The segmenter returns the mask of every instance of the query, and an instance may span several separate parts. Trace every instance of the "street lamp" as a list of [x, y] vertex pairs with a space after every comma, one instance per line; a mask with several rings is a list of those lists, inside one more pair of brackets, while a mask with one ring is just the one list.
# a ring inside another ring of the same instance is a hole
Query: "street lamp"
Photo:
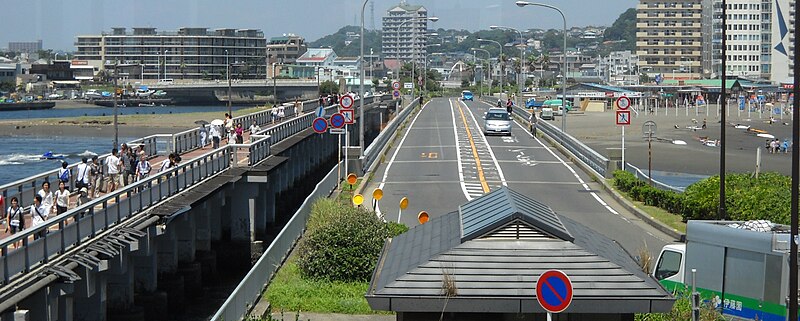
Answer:
[[[522, 48], [520, 48], [520, 62], [519, 60], [520, 68], [520, 72], [518, 78], [518, 86], [519, 94], [521, 97], [522, 93], [523, 83], [523, 79], [522, 75], [524, 66], [523, 67], [524, 59], [524, 52]], [[520, 46], [523, 46], [523, 35], [521, 31], [517, 29], [509, 27], [492, 25], [492, 26], [488, 27], [493, 30], [496, 29], [501, 29], [514, 31], [518, 33], [520, 37]], [[520, 97], [518, 95], [517, 100], [517, 105], [520, 106], [519, 101]]]
[[231, 83], [230, 72], [229, 53], [227, 49], [225, 50], [226, 58], [226, 73], [228, 85], [228, 93], [227, 91], [228, 100], [227, 104], [229, 109], [229, 113], [228, 113], [231, 118], [233, 117], [232, 112], [232, 104]]
[[[470, 48], [470, 50], [475, 51], [481, 51], [486, 53], [487, 55], [487, 59], [491, 59], [491, 55], [489, 51], [481, 48]], [[491, 64], [489, 64], [489, 71], [488, 71], [490, 83], [489, 90], [489, 94], [491, 97]], [[482, 96], [482, 88], [483, 78], [487, 78], [484, 76], [481, 80], [481, 89], [480, 87], [481, 94]]]
[[364, 97], [364, 69], [363, 65], [364, 59], [364, 14], [365, 8], [369, 0], [364, 0], [361, 11], [360, 38], [359, 36], [360, 44], [360, 52], [359, 75], [359, 94], [360, 96], [359, 103], [359, 159], [364, 157], [365, 144], [364, 131], [364, 103], [363, 105]]
[[566, 88], [567, 78], [566, 74], [567, 64], [567, 46], [566, 19], [563, 12], [558, 8], [554, 6], [546, 4], [540, 3], [536, 3], [524, 1], [517, 1], [516, 5], [520, 7], [529, 6], [537, 6], [549, 8], [558, 11], [561, 16], [563, 20], [563, 54], [562, 79], [562, 125], [561, 129], [564, 134], [566, 131], [566, 119], [567, 115], [566, 104]]
[[167, 61], [166, 54], [170, 51], [168, 50], [164, 50], [164, 55], [163, 53], [164, 61], [164, 75], [162, 79], [167, 79]]
[[[415, 49], [413, 45], [413, 41], [416, 36], [416, 28], [412, 32], [412, 44], [411, 55], [412, 69], [411, 74], [412, 92], [412, 98], [414, 95], [414, 87], [413, 85], [415, 81], [414, 79], [415, 67]], [[428, 21], [435, 22], [439, 20], [439, 18], [435, 16], [432, 17], [418, 18], [411, 19], [403, 22], [398, 25], [397, 30], [398, 28], [397, 34], [398, 44], [400, 37], [400, 33], [399, 29], [404, 25], [411, 22]], [[399, 50], [398, 53], [398, 60], [399, 58]]]
[[[488, 39], [478, 38], [477, 40], [480, 42], [490, 42], [496, 44], [497, 44], [500, 49], [500, 53], [498, 57], [498, 64], [501, 64], [501, 56], [502, 58], [503, 52], [503, 46], [499, 42], [492, 40]], [[500, 99], [502, 99], [504, 78], [502, 65], [501, 65], [500, 72]], [[490, 93], [492, 84], [490, 82]]]

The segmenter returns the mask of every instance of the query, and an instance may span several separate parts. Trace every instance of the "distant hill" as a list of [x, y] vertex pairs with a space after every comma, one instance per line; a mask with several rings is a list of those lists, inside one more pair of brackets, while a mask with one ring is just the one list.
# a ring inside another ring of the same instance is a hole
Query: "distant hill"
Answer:
[[[360, 55], [360, 43], [359, 38], [360, 30], [360, 26], [345, 26], [333, 34], [325, 36], [308, 44], [308, 48], [316, 48], [329, 47], [333, 49], [339, 57], [355, 57]], [[371, 48], [374, 54], [380, 54], [381, 50], [381, 31], [371, 31], [365, 28], [365, 39], [364, 46], [365, 54], [369, 54]], [[351, 32], [351, 36], [347, 35]]]
[[636, 34], [636, 12], [635, 8], [630, 8], [621, 14], [613, 24], [604, 31], [604, 40], [617, 42], [623, 44], [618, 50], [635, 50]]

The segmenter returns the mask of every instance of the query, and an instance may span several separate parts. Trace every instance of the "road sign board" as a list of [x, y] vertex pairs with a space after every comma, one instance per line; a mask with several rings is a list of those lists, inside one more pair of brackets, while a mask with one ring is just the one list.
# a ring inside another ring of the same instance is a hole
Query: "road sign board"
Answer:
[[326, 131], [328, 127], [328, 123], [326, 119], [321, 117], [317, 117], [312, 123], [312, 128], [313, 128], [315, 132], [320, 134], [325, 132]]
[[657, 128], [657, 124], [653, 121], [645, 121], [647, 122], [643, 123], [642, 129], [644, 136], [653, 136], [656, 134]]
[[330, 119], [330, 123], [331, 127], [336, 128], [340, 128], [344, 127], [345, 123], [345, 117], [340, 113], [336, 113], [332, 115]]
[[392, 88], [395, 90], [399, 90], [401, 85], [400, 84], [400, 83], [396, 81], [392, 83]]
[[345, 129], [343, 128], [329, 128], [329, 134], [336, 135], [344, 135], [345, 133]]
[[340, 98], [340, 106], [344, 109], [350, 109], [353, 107], [354, 101], [353, 97], [349, 95], [345, 95]]
[[631, 103], [630, 99], [624, 96], [620, 96], [616, 101], [616, 105], [618, 109], [623, 111], [628, 109], [630, 107]]
[[324, 117], [325, 115], [326, 114], [323, 106], [319, 106], [316, 110], [315, 113], [316, 117]]
[[393, 93], [393, 97], [396, 98], [400, 97], [401, 94], [399, 90], [394, 90]]
[[616, 125], [630, 125], [631, 117], [631, 112], [626, 110], [627, 111], [616, 111]]
[[539, 303], [545, 310], [551, 313], [558, 313], [564, 311], [571, 303], [573, 295], [573, 289], [572, 284], [569, 278], [564, 272], [557, 270], [547, 270], [538, 279], [536, 283], [536, 296]]
[[353, 124], [354, 122], [354, 110], [352, 109], [346, 109], [339, 112], [344, 116], [345, 120], [345, 124]]
[[413, 83], [409, 82], [405, 83], [404, 84], [404, 88], [407, 89], [412, 89], [413, 87]]

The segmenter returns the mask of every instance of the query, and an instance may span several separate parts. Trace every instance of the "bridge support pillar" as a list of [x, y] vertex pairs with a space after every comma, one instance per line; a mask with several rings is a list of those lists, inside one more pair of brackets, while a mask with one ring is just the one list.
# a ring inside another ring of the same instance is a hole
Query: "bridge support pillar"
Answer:
[[167, 273], [174, 273], [177, 271], [178, 261], [178, 242], [177, 233], [175, 233], [175, 227], [168, 224], [164, 233], [156, 238], [157, 246], [156, 245], [157, 251], [158, 274]]
[[250, 242], [255, 241], [255, 232], [256, 199], [258, 192], [258, 185], [250, 183], [237, 184], [236, 189], [237, 193], [231, 196], [231, 209], [230, 213], [231, 239], [233, 241]]
[[75, 284], [72, 282], [68, 283], [59, 283], [53, 287], [59, 291], [58, 296], [58, 321], [72, 321], [74, 316], [74, 294]]
[[197, 251], [211, 251], [211, 233], [210, 218], [209, 201], [204, 202], [193, 211], [192, 218], [195, 222], [195, 247]]
[[105, 271], [106, 277], [106, 289], [108, 296], [107, 304], [110, 314], [124, 314], [132, 308], [134, 300], [134, 269], [133, 262], [130, 258], [131, 253], [124, 249], [121, 254], [116, 256], [109, 261], [109, 270]]
[[181, 215], [171, 224], [175, 224], [175, 231], [177, 235], [177, 245], [178, 259], [179, 263], [188, 263], [195, 260], [195, 250], [196, 228], [194, 216], [194, 210]]
[[54, 320], [62, 321], [59, 319], [62, 300], [60, 300], [63, 284], [55, 284], [45, 287], [20, 302], [19, 307], [24, 310], [29, 310], [29, 320], [45, 320], [47, 321]]
[[212, 241], [218, 241], [222, 239], [223, 230], [222, 225], [222, 208], [225, 197], [220, 195], [223, 193], [217, 193], [212, 197], [206, 201], [208, 203], [207, 210], [209, 218], [209, 227], [210, 237]]
[[107, 301], [106, 282], [104, 273], [98, 273], [95, 271], [84, 268], [79, 268], [76, 272], [80, 275], [81, 279], [75, 283], [74, 302], [75, 320], [98, 321], [102, 321], [106, 320], [106, 303]]
[[139, 240], [139, 250], [132, 253], [132, 257], [134, 274], [134, 287], [137, 292], [151, 293], [157, 290], [158, 262], [158, 258], [156, 246], [157, 243], [155, 239], [156, 231], [156, 227], [152, 226], [146, 229], [147, 235]]
[[267, 234], [267, 229], [269, 221], [268, 212], [269, 214], [268, 206], [271, 204], [268, 204], [269, 182], [265, 183], [261, 183], [257, 185], [257, 191], [255, 199], [256, 204], [255, 223], [256, 239], [264, 241]]

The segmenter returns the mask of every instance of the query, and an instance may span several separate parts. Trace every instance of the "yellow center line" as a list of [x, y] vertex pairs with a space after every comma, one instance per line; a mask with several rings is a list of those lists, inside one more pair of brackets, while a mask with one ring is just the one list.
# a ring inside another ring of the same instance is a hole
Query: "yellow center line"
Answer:
[[460, 102], [456, 101], [456, 106], [457, 106], [466, 130], [469, 140], [474, 158], [476, 162], [476, 167], [478, 172], [478, 176], [485, 194], [486, 193], [491, 192], [485, 178], [481, 163], [474, 140], [468, 125], [467, 120], [463, 111], [461, 107]]

